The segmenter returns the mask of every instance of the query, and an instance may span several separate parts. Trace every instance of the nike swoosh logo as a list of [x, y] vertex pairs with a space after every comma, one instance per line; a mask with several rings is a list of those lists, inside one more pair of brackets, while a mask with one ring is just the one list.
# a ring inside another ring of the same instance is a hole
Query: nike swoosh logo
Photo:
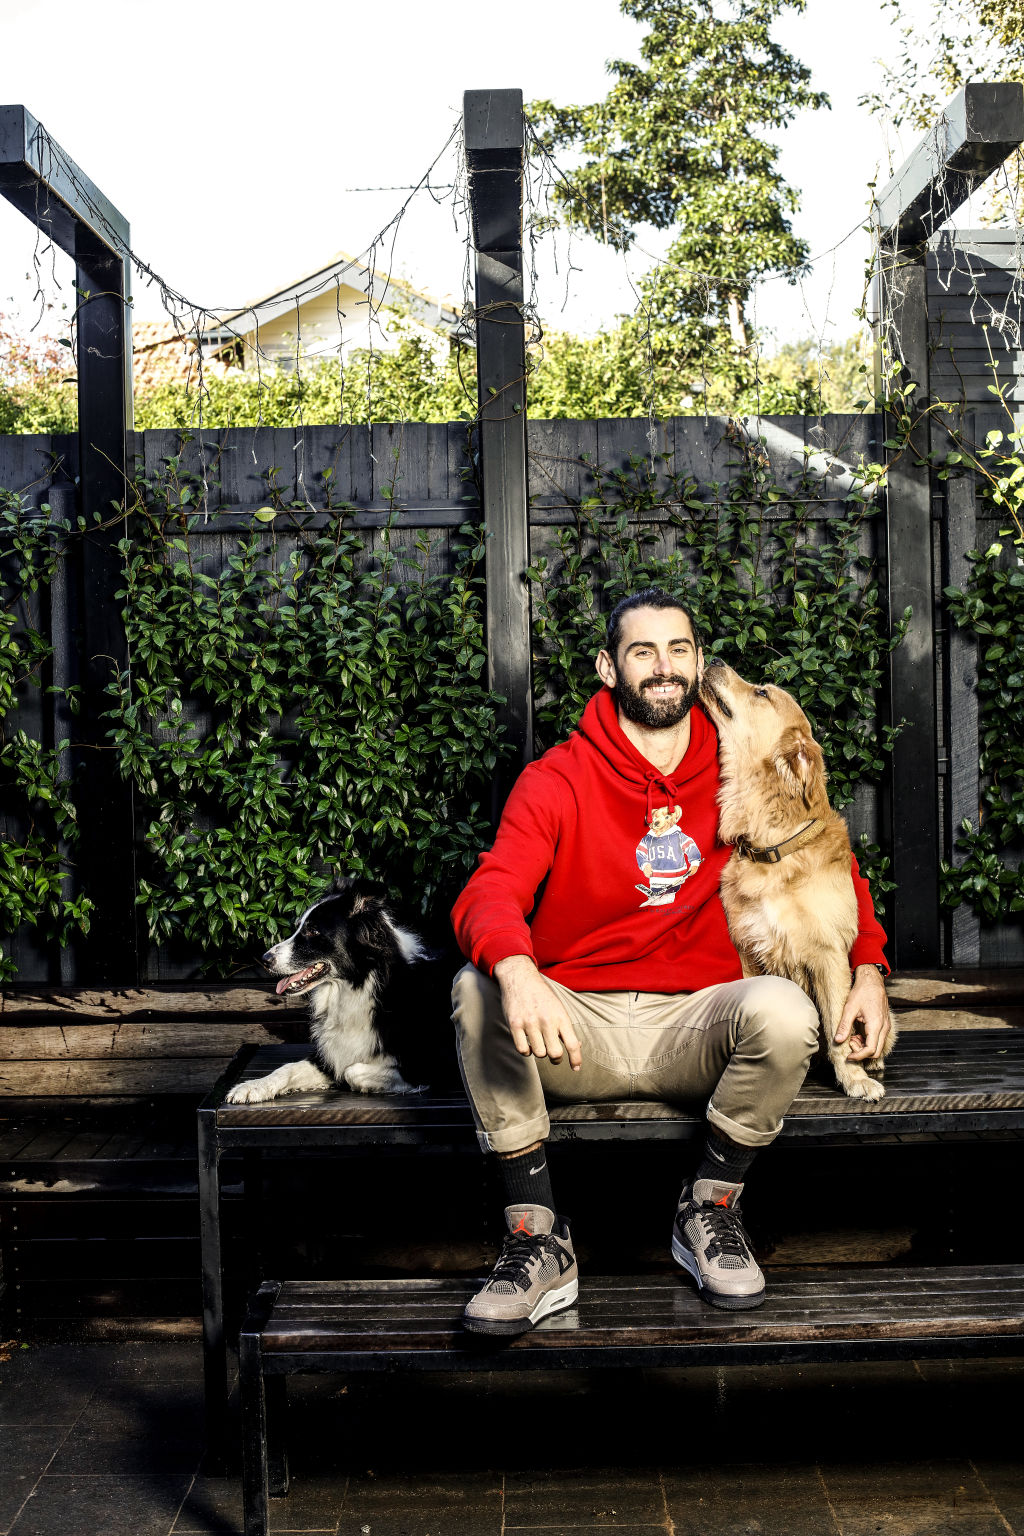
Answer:
[[535, 1168], [529, 1168], [529, 1175], [536, 1175], [543, 1171], [546, 1165], [542, 1164]]

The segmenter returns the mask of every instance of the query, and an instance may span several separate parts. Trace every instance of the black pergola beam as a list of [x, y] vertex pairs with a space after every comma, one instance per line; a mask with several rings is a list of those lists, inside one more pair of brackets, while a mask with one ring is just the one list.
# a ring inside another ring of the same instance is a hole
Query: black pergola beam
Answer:
[[876, 217], [883, 240], [902, 245], [924, 242], [968, 197], [970, 193], [1024, 141], [1024, 84], [1014, 83], [968, 83], [949, 102], [925, 137], [877, 196]]
[[127, 646], [117, 595], [122, 571], [117, 545], [124, 529], [115, 509], [127, 503], [130, 473], [126, 437], [132, 425], [130, 290], [130, 232], [127, 220], [23, 105], [0, 106], [0, 193], [75, 262], [79, 449], [78, 513], [85, 523], [83, 535], [68, 544], [66, 584], [71, 635], [54, 636], [55, 647], [80, 656], [81, 710], [77, 718], [72, 750], [79, 829], [76, 864], [86, 874], [78, 883], [96, 902], [89, 941], [76, 946], [70, 980], [113, 985], [136, 984], [139, 978], [134, 881], [135, 845], [132, 795], [106, 739], [104, 690], [114, 669], [122, 673], [128, 668]]
[[490, 686], [507, 700], [499, 718], [506, 739], [513, 747], [513, 759], [496, 774], [493, 810], [496, 817], [516, 776], [532, 755], [532, 715], [530, 605], [526, 573], [529, 562], [522, 214], [524, 131], [522, 92], [516, 89], [466, 91], [464, 98], [464, 132], [475, 262], [475, 287], [482, 508], [486, 539], [486, 615]]

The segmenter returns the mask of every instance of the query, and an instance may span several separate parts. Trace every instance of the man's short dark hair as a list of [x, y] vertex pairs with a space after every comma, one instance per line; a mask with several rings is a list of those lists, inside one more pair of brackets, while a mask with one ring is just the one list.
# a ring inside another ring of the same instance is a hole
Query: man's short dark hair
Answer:
[[617, 651], [621, 639], [622, 621], [627, 613], [639, 608], [674, 609], [683, 613], [689, 621], [695, 642], [699, 644], [697, 625], [691, 611], [684, 602], [659, 588], [650, 587], [622, 599], [607, 617], [606, 648], [614, 662], [617, 658]]

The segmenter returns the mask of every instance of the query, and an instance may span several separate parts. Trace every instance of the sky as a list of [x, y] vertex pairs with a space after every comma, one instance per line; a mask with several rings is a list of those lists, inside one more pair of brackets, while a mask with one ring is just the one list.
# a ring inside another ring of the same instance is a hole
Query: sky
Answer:
[[[1, 0], [7, 101], [23, 103], [130, 221], [133, 248], [166, 282], [205, 309], [235, 309], [325, 263], [339, 249], [360, 253], [408, 195], [390, 188], [417, 182], [451, 132], [466, 87], [520, 86], [527, 100], [596, 101], [608, 90], [607, 59], [637, 57], [641, 29], [610, 0], [524, 0], [517, 6], [466, 7], [462, 0], [392, 0], [386, 5], [319, 4], [312, 0], [177, 0], [172, 8], [122, 0], [96, 0], [84, 13], [78, 0]], [[813, 335], [826, 342], [851, 334], [865, 279], [867, 184], [913, 147], [886, 139], [881, 126], [856, 100], [879, 80], [878, 60], [892, 36], [880, 0], [858, 0], [856, 27], [837, 0], [810, 0], [804, 13], [787, 12], [774, 34], [812, 70], [812, 84], [831, 95], [832, 110], [802, 115], [779, 137], [782, 173], [800, 192], [801, 208], [793, 224], [816, 258], [813, 278], [795, 288], [777, 279], [758, 289], [754, 318], [782, 341]], [[629, 261], [594, 240], [574, 241], [570, 256], [564, 239], [545, 243], [538, 266], [537, 303], [546, 325], [588, 334], [632, 307], [630, 282], [650, 261], [638, 251]], [[462, 294], [465, 246], [450, 207], [419, 194], [403, 218], [394, 242], [393, 270], [438, 296]], [[0, 200], [0, 309], [35, 317], [37, 281], [56, 306], [69, 301], [71, 262], [41, 254], [28, 221]], [[161, 317], [160, 293], [135, 276], [135, 315], [142, 320]], [[638, 244], [652, 256], [664, 249], [665, 236], [643, 230]], [[438, 167], [435, 180], [451, 180], [451, 156]]]

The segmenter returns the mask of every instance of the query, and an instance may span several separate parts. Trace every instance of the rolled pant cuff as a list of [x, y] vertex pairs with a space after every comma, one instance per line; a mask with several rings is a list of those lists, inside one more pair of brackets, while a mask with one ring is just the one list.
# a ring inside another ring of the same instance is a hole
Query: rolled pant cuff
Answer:
[[732, 1120], [720, 1112], [710, 1101], [707, 1108], [707, 1121], [732, 1141], [742, 1146], [752, 1148], [760, 1148], [771, 1144], [777, 1137], [782, 1128], [782, 1122], [772, 1131], [758, 1131]]
[[508, 1153], [523, 1151], [533, 1143], [547, 1139], [550, 1129], [549, 1116], [545, 1113], [523, 1125], [508, 1127], [492, 1132], [478, 1128], [477, 1137], [481, 1150], [485, 1152]]

